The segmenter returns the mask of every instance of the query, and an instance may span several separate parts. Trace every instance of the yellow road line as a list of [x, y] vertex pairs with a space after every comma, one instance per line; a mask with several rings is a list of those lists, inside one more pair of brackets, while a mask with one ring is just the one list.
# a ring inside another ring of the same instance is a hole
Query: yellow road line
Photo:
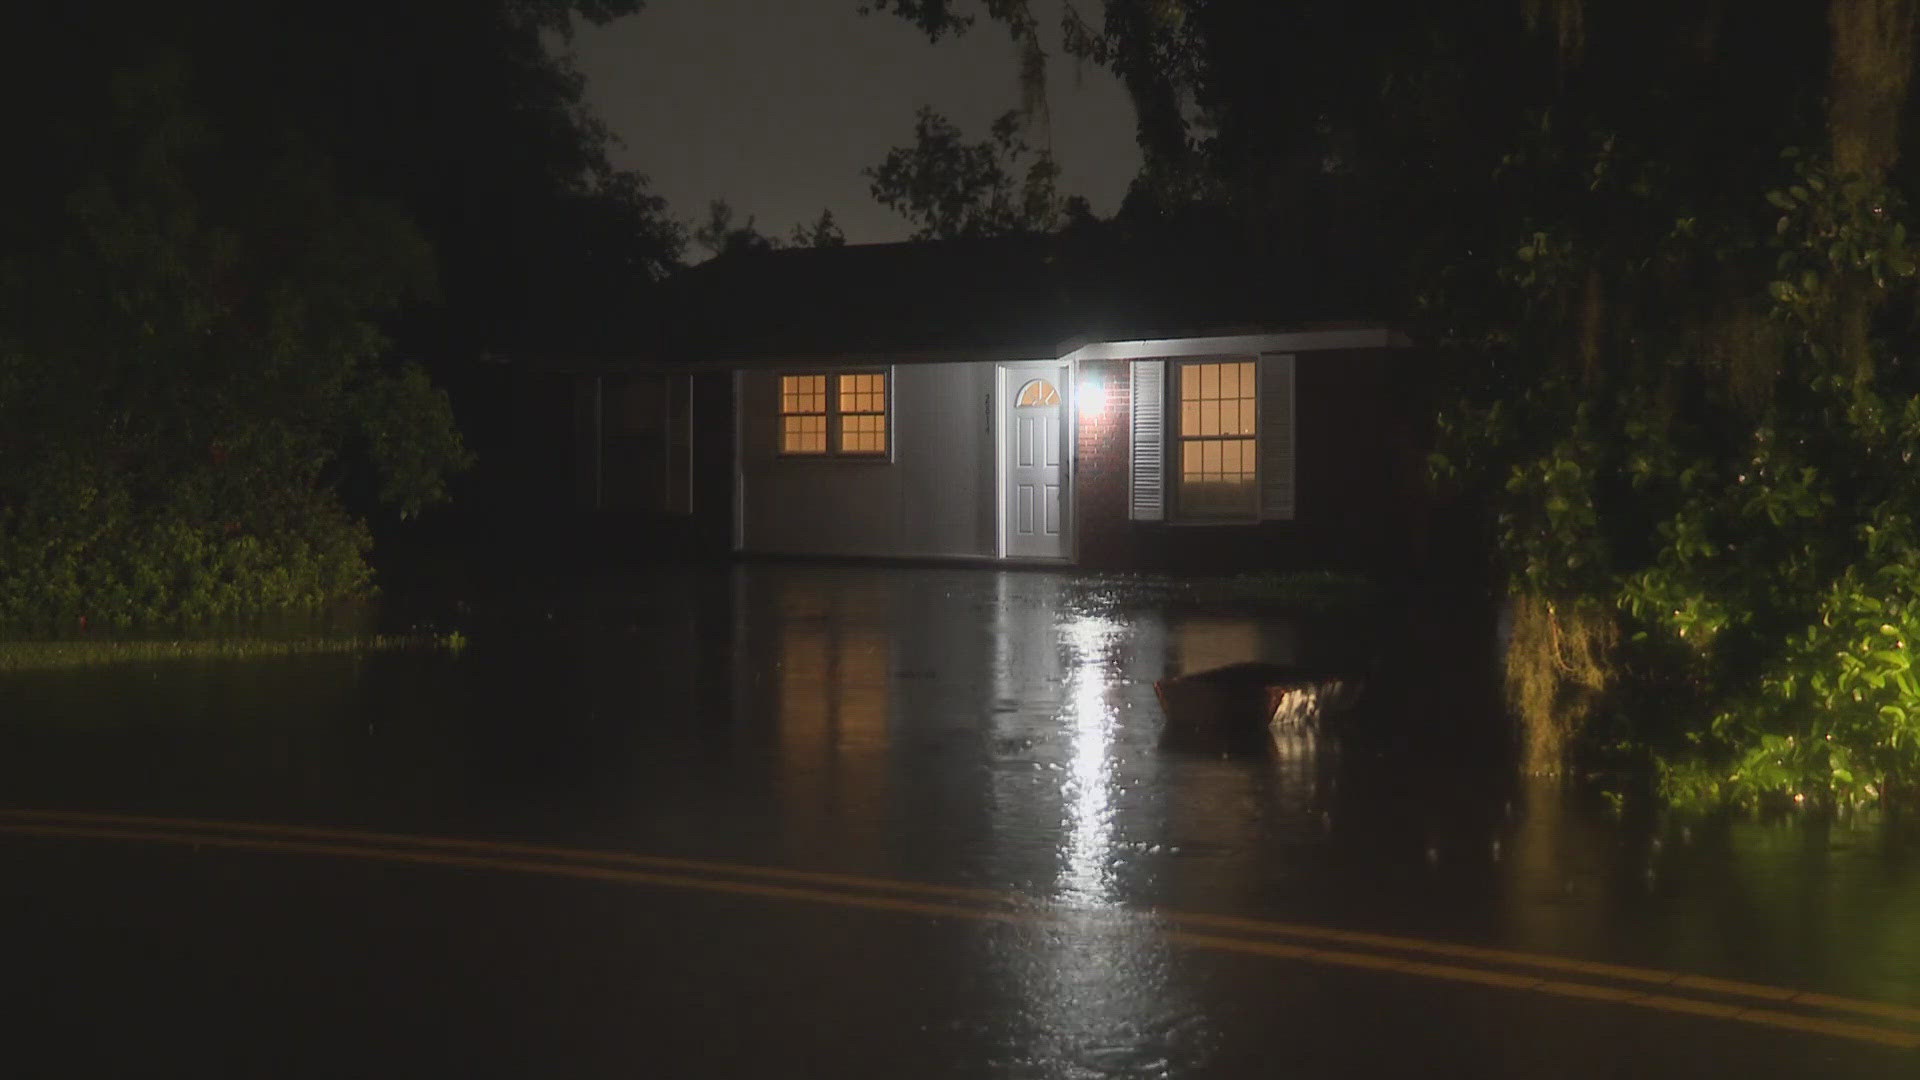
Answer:
[[1030, 919], [1029, 915], [887, 896], [839, 892], [802, 887], [705, 878], [640, 870], [479, 854], [463, 854], [315, 840], [237, 836], [169, 830], [162, 831], [82, 825], [46, 825], [0, 822], [0, 833], [46, 837], [126, 840], [271, 853], [307, 854], [469, 869], [498, 870], [591, 880], [676, 887], [771, 898], [822, 902], [921, 915], [1016, 922]]
[[[531, 845], [287, 826], [61, 812], [0, 810], [0, 832], [34, 836], [156, 842], [259, 852], [319, 855], [690, 889], [964, 920], [1063, 926], [1068, 912], [1033, 908], [1034, 900], [1013, 894], [859, 877]], [[1164, 938], [1193, 947], [1634, 1005], [1671, 1013], [1714, 1017], [1911, 1049], [1920, 1048], [1920, 1034], [1782, 1012], [1471, 967], [1275, 941], [1274, 934], [1646, 982], [1818, 1008], [1847, 1010], [1905, 1022], [1920, 1020], [1920, 1009], [1689, 975], [1326, 928], [1197, 913], [1154, 911]], [[1009, 905], [1005, 910], [890, 895], [886, 892], [929, 894]], [[1261, 937], [1222, 936], [1192, 927], [1232, 930]], [[667, 871], [700, 870], [723, 869], [719, 877]], [[750, 880], [754, 876], [806, 884]]]
[[[733, 863], [501, 841], [248, 822], [48, 810], [0, 809], [0, 820], [9, 819], [231, 832], [580, 861], [726, 877], [739, 877], [1026, 907], [1042, 902], [1032, 897], [1003, 891]], [[1902, 1005], [1647, 968], [1415, 938], [1226, 915], [1154, 909], [1148, 913], [1174, 925], [1258, 935], [1273, 935], [1625, 981], [1843, 1012], [1920, 1025], [1920, 1009]]]
[[1001, 891], [832, 873], [548, 845], [251, 822], [61, 811], [0, 809], [0, 820], [8, 819], [158, 829], [188, 829], [449, 850], [528, 856], [707, 874], [724, 877], [746, 877], [893, 893], [903, 893], [990, 903], [1032, 903], [1031, 898]]
[[1436, 941], [1205, 913], [1159, 912], [1167, 920], [1194, 926], [1288, 936], [1474, 961], [1645, 983], [1776, 1003], [1796, 1004], [1814, 1008], [1849, 1012], [1920, 1025], [1920, 1009], [1894, 1004], [1661, 970]]
[[1642, 1007], [1665, 1013], [1731, 1020], [1799, 1032], [1820, 1034], [1907, 1050], [1920, 1049], [1920, 1034], [1828, 1019], [1599, 986], [1526, 977], [1499, 972], [1271, 942], [1219, 937], [1177, 930], [1167, 932], [1167, 938], [1191, 946], [1380, 971]]

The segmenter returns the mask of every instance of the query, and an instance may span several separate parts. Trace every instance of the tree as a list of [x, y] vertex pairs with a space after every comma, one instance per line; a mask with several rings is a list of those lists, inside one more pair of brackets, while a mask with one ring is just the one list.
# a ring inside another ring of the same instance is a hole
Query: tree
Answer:
[[733, 207], [723, 198], [710, 201], [707, 221], [692, 230], [693, 239], [715, 256], [771, 251], [779, 247], [779, 241], [759, 232], [751, 215], [742, 223], [735, 224]]
[[[10, 40], [35, 42], [0, 73], [14, 146], [32, 149], [0, 176], [0, 387], [8, 432], [0, 438], [1, 621], [83, 614], [129, 620], [306, 606], [366, 592], [369, 523], [385, 529], [444, 498], [474, 445], [492, 475], [464, 495], [496, 490], [526, 456], [512, 441], [513, 389], [485, 357], [603, 348], [610, 315], [645, 305], [647, 284], [676, 266], [684, 235], [638, 176], [609, 166], [607, 132], [581, 105], [582, 82], [559, 51], [575, 18], [601, 20], [638, 9], [638, 0], [433, 0], [396, 6], [367, 0], [266, 6], [233, 0], [189, 0], [164, 6], [40, 5], [8, 13]], [[131, 78], [156, 94], [151, 108], [117, 90]], [[523, 493], [501, 503], [524, 516]]]
[[[1431, 347], [1455, 400], [1442, 414], [1437, 473], [1451, 493], [1484, 504], [1518, 616], [1508, 668], [1540, 768], [1560, 768], [1565, 733], [1577, 744], [1644, 755], [1675, 797], [1849, 801], [1920, 787], [1920, 698], [1910, 664], [1920, 600], [1920, 508], [1909, 462], [1920, 434], [1920, 378], [1904, 360], [1915, 347], [1914, 254], [1905, 217], [1919, 173], [1902, 156], [1914, 29], [1912, 0], [1849, 0], [1726, 11], [1720, 3], [1519, 3], [1461, 7], [1389, 0], [1276, 4], [1225, 0], [1108, 0], [1098, 29], [1068, 10], [1067, 51], [1113, 69], [1134, 97], [1146, 166], [1137, 202], [1155, 215], [1204, 204], [1234, 215], [1245, 233], [1292, 255], [1356, 251], [1397, 285], [1390, 309]], [[881, 6], [939, 37], [986, 15], [1025, 39], [1038, 33], [1022, 0], [894, 0]]]
[[823, 209], [820, 216], [811, 224], [795, 225], [790, 232], [790, 245], [797, 247], [826, 248], [844, 246], [846, 239], [830, 209]]
[[[675, 266], [683, 237], [639, 176], [610, 166], [609, 133], [583, 106], [584, 81], [563, 52], [574, 19], [601, 21], [640, 10], [640, 0], [422, 0], [400, 5], [368, 0], [264, 5], [237, 0], [183, 0], [163, 6], [46, 5], [20, 14], [16, 38], [43, 44], [8, 76], [29, 101], [34, 87], [126, 69], [162, 49], [185, 58], [195, 106], [232, 141], [295, 133], [332, 161], [342, 191], [393, 200], [434, 249], [441, 284], [433, 305], [416, 305], [394, 330], [402, 347], [446, 368], [482, 355], [554, 346], [554, 335], [591, 304], [662, 276]], [[59, 143], [61, 131], [80, 119], [56, 99], [19, 116], [25, 130]]]
[[431, 253], [416, 230], [389, 204], [340, 194], [326, 160], [295, 140], [270, 150], [233, 145], [186, 102], [186, 65], [177, 59], [122, 73], [111, 84], [112, 109], [86, 134], [90, 165], [62, 206], [0, 260], [0, 567], [0, 625], [48, 625], [80, 617], [118, 625], [308, 608], [361, 595], [369, 588], [367, 527], [340, 501], [340, 469], [350, 454], [370, 463], [382, 502], [406, 517], [445, 497], [447, 477], [468, 461], [446, 400], [416, 365], [393, 361], [378, 319], [433, 286]]
[[[1516, 595], [1539, 616], [1515, 668], [1532, 673], [1534, 708], [1583, 720], [1587, 734], [1652, 754], [1667, 793], [1684, 798], [1852, 803], [1920, 786], [1920, 694], [1909, 669], [1920, 492], [1906, 467], [1920, 439], [1920, 381], [1899, 359], [1913, 347], [1915, 257], [1905, 219], [1915, 175], [1896, 171], [1914, 25], [1910, 3], [1833, 0], [1825, 27], [1805, 8], [1753, 41], [1726, 44], [1690, 62], [1728, 94], [1699, 122], [1588, 107], [1592, 122], [1577, 136], [1544, 128], [1509, 160], [1510, 190], [1526, 215], [1486, 262], [1498, 281], [1477, 313], [1471, 351], [1492, 360], [1448, 414], [1442, 461], [1487, 490]], [[1578, 624], [1601, 627], [1610, 642], [1583, 691], [1555, 676], [1556, 645]], [[1582, 69], [1607, 61], [1606, 44], [1625, 29], [1593, 10], [1583, 18]], [[1668, 13], [1668, 33], [1708, 31], [1697, 10]]]
[[[475, 512], [490, 506], [502, 526], [520, 520], [550, 486], [520, 475], [538, 448], [522, 445], [514, 417], [523, 397], [504, 366], [488, 359], [604, 352], [646, 314], [650, 284], [677, 266], [685, 235], [638, 175], [611, 167], [608, 131], [583, 107], [583, 81], [564, 53], [574, 20], [600, 21], [639, 10], [639, 0], [422, 0], [398, 5], [370, 0], [263, 5], [239, 0], [183, 0], [163, 5], [39, 5], [9, 13], [11, 39], [40, 43], [0, 74], [19, 115], [10, 126], [22, 146], [60, 149], [97, 120], [101, 104], [85, 93], [48, 96], [44, 87], [103, 85], [113, 72], [141, 66], [159, 49], [185, 58], [193, 105], [231, 146], [297, 137], [328, 161], [342, 193], [387, 200], [420, 231], [432, 253], [438, 288], [382, 320], [398, 352], [418, 359], [449, 393], [479, 463], [456, 484], [457, 504]], [[9, 205], [55, 205], [68, 187], [64, 169], [40, 150], [29, 168], [0, 175]]]
[[865, 171], [873, 198], [916, 224], [915, 240], [1049, 231], [1058, 223], [1063, 207], [1054, 187], [1059, 169], [1047, 152], [1034, 150], [1021, 136], [1022, 114], [1011, 110], [994, 121], [989, 140], [967, 144], [958, 129], [931, 108], [921, 108], [916, 115], [914, 146], [892, 149], [880, 164]]

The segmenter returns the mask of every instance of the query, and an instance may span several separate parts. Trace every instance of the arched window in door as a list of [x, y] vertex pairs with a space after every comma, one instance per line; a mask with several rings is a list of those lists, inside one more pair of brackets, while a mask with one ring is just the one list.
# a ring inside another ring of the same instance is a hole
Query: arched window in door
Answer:
[[1026, 383], [1021, 389], [1016, 401], [1018, 407], [1053, 406], [1060, 404], [1060, 397], [1054, 385], [1046, 379], [1033, 379]]

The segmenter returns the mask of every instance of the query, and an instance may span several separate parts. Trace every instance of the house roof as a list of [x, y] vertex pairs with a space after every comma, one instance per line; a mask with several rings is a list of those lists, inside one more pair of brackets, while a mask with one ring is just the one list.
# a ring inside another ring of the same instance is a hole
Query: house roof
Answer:
[[1366, 276], [1326, 259], [1276, 259], [1223, 244], [1202, 245], [1189, 237], [1152, 242], [1106, 235], [1050, 235], [779, 250], [725, 255], [681, 272], [661, 285], [659, 333], [647, 351], [654, 360], [738, 362], [840, 356], [885, 356], [904, 361], [961, 355], [1055, 356], [1067, 341], [1173, 337], [1330, 326], [1379, 325]]

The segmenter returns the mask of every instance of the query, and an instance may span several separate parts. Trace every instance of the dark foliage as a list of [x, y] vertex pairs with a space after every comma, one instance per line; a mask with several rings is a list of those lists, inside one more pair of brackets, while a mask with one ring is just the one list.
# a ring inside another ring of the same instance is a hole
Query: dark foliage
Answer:
[[[637, 8], [636, 2], [522, 0], [264, 5], [224, 0], [156, 5], [39, 5], [7, 15], [8, 62], [0, 67], [14, 165], [0, 174], [0, 536], [0, 622], [62, 618], [131, 621], [308, 606], [366, 591], [368, 526], [411, 516], [448, 495], [448, 479], [469, 461], [447, 398], [469, 419], [504, 415], [485, 356], [586, 347], [647, 283], [676, 263], [681, 237], [639, 178], [610, 168], [604, 131], [581, 107], [581, 79], [549, 49], [577, 18], [605, 19]], [[466, 442], [498, 467], [511, 460], [503, 423], [472, 419]]]
[[[1529, 724], [1660, 763], [1672, 794], [1851, 802], [1920, 783], [1920, 686], [1912, 672], [1920, 494], [1910, 476], [1920, 434], [1920, 384], [1913, 375], [1915, 250], [1905, 220], [1920, 174], [1900, 153], [1910, 145], [1914, 6], [1909, 0], [1832, 0], [1735, 9], [1719, 0], [1513, 0], [1505, 4], [1437, 5], [1404, 0], [1280, 3], [1245, 0], [1108, 0], [1098, 28], [1067, 9], [1066, 50], [1112, 69], [1133, 96], [1146, 165], [1121, 218], [1167, 221], [1223, 214], [1273, 252], [1348, 253], [1375, 268], [1402, 324], [1417, 330], [1456, 400], [1443, 414], [1436, 468], [1448, 496], [1486, 509], [1499, 563], [1527, 615], [1510, 663]], [[878, 5], [938, 38], [990, 16], [1019, 38], [1038, 36], [1025, 2], [897, 2]]]

